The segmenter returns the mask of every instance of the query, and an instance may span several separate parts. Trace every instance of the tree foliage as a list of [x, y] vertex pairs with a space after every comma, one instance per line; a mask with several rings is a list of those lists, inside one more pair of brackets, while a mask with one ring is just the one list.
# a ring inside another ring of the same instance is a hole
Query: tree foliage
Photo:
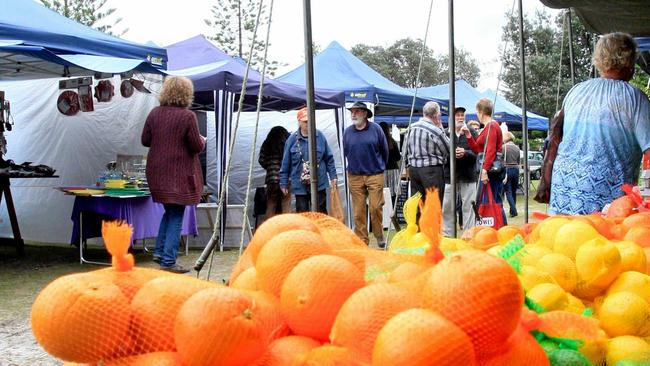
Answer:
[[[443, 84], [448, 82], [449, 59], [448, 55], [435, 55], [432, 49], [427, 46], [422, 54], [422, 40], [406, 38], [399, 40], [387, 47], [358, 44], [351, 49], [352, 53], [379, 73], [401, 86], [411, 88]], [[480, 70], [476, 61], [469, 52], [462, 49], [456, 49], [456, 78], [462, 78], [475, 87], [480, 77]], [[418, 66], [423, 53], [423, 59], [419, 83], [417, 83]]]
[[[251, 60], [251, 67], [258, 70], [262, 69], [265, 45], [265, 33], [269, 21], [268, 10], [263, 5], [257, 32], [253, 43], [253, 36], [257, 20], [258, 10], [258, 1], [250, 0], [218, 0], [216, 5], [213, 5], [211, 10], [212, 18], [204, 20], [206, 24], [212, 28], [213, 34], [210, 38], [225, 52], [231, 56], [237, 56], [247, 61], [252, 43], [253, 47], [253, 54]], [[277, 70], [279, 62], [267, 59], [266, 72], [269, 76], [273, 76]]]
[[115, 8], [104, 8], [108, 0], [40, 0], [43, 5], [61, 14], [80, 23], [96, 29], [103, 32], [111, 35], [120, 36], [124, 35], [128, 30], [128, 28], [123, 30], [118, 33], [114, 33], [116, 25], [122, 21], [121, 17], [117, 18], [110, 24], [107, 23], [116, 10]]

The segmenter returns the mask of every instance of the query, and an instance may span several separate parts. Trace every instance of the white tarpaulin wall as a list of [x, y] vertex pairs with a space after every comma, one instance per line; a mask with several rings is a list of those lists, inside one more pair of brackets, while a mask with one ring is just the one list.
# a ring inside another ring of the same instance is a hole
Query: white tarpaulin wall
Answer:
[[[94, 112], [82, 112], [70, 117], [60, 114], [55, 106], [59, 92], [58, 78], [10, 82], [0, 82], [0, 89], [5, 91], [5, 98], [10, 101], [15, 124], [13, 131], [6, 133], [8, 148], [7, 158], [19, 164], [28, 161], [53, 167], [60, 178], [34, 179], [11, 179], [11, 189], [22, 236], [26, 241], [50, 243], [69, 243], [72, 230], [71, 214], [74, 198], [52, 188], [60, 186], [90, 185], [95, 183], [98, 174], [104, 169], [107, 162], [115, 160], [117, 154], [145, 155], [147, 150], [139, 142], [145, 119], [151, 109], [158, 105], [156, 94], [147, 94], [136, 91], [130, 98], [123, 98], [119, 92], [120, 78], [115, 76], [112, 80], [116, 94], [110, 102], [102, 103], [94, 102]], [[11, 228], [4, 201], [0, 205], [0, 236], [11, 236]]]
[[[228, 205], [243, 205], [245, 201], [245, 193], [247, 184], [248, 170], [253, 139], [256, 114], [255, 112], [245, 112], [241, 114], [238, 134], [233, 152], [233, 161], [229, 180]], [[298, 124], [295, 111], [283, 112], [261, 112], [253, 168], [253, 176], [249, 201], [249, 218], [252, 226], [254, 225], [253, 210], [255, 188], [264, 186], [265, 170], [259, 165], [258, 160], [260, 148], [270, 130], [275, 126], [283, 126], [291, 133], [297, 130]], [[317, 127], [326, 137], [335, 159], [337, 169], [339, 192], [343, 200], [344, 197], [344, 185], [342, 164], [337, 132], [335, 116], [336, 110], [318, 110], [316, 114]], [[207, 151], [207, 184], [210, 190], [215, 193], [213, 199], [218, 198], [218, 169], [216, 147], [216, 136], [214, 120], [214, 113], [209, 113], [207, 121], [208, 140]], [[224, 246], [239, 246], [239, 237], [241, 229], [232, 228], [224, 236]], [[229, 210], [228, 215], [240, 216], [241, 212]], [[233, 112], [233, 124], [237, 113]], [[295, 210], [293, 201], [290, 209]], [[234, 220], [241, 225], [241, 221]], [[342, 200], [344, 207], [346, 202]]]

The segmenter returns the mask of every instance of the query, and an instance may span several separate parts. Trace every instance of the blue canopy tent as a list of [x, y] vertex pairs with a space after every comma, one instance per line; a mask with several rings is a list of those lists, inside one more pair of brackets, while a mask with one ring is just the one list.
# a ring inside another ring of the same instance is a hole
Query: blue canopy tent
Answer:
[[[390, 81], [364, 63], [350, 52], [342, 47], [338, 42], [333, 41], [328, 47], [314, 57], [314, 82], [316, 86], [333, 90], [345, 91], [345, 102], [352, 102], [361, 101], [375, 104], [375, 121], [379, 121], [382, 115], [392, 116], [397, 115], [409, 115], [414, 96], [413, 92]], [[278, 80], [297, 85], [305, 85], [305, 68], [304, 64], [278, 78]], [[417, 97], [415, 104], [416, 111], [420, 111], [425, 103], [432, 99]], [[441, 104], [444, 113], [447, 113], [447, 98], [434, 99]]]
[[[465, 107], [467, 111], [466, 116], [466, 120], [476, 119], [475, 106], [479, 99], [486, 97], [495, 100], [495, 93], [489, 90], [483, 93], [481, 93], [464, 80], [460, 79], [455, 82], [455, 105], [458, 107]], [[522, 112], [520, 108], [499, 95], [496, 95], [495, 110], [493, 114], [494, 119], [500, 122], [506, 122], [509, 128], [515, 130], [521, 130]], [[449, 94], [449, 84], [443, 84], [418, 89], [418, 95], [429, 98], [442, 98]], [[548, 118], [527, 111], [528, 127], [529, 130], [548, 130]], [[408, 117], [393, 117], [392, 122], [398, 125], [408, 125]], [[446, 124], [447, 120], [447, 116], [443, 116], [443, 123]]]
[[57, 13], [32, 0], [0, 0], [0, 73], [0, 77], [16, 79], [51, 77], [62, 77], [92, 74], [88, 70], [109, 73], [119, 73], [135, 69], [146, 72], [152, 72], [165, 67], [167, 58], [165, 50], [161, 48], [142, 45], [111, 36], [76, 22]]
[[[167, 51], [169, 58], [167, 74], [185, 76], [193, 81], [195, 90], [195, 108], [200, 109], [215, 110], [216, 119], [217, 170], [220, 174], [215, 191], [220, 191], [224, 177], [232, 135], [231, 128], [233, 114], [236, 110], [246, 70], [246, 64], [226, 54], [203, 36], [199, 35], [168, 46]], [[298, 108], [306, 104], [306, 91], [303, 86], [285, 83], [274, 79], [264, 78], [262, 111], [285, 111]], [[257, 96], [262, 74], [250, 68], [243, 102], [244, 106], [242, 111], [255, 111], [257, 107]], [[344, 107], [344, 94], [340, 91], [317, 89], [315, 93], [316, 109], [332, 109]], [[220, 246], [222, 246], [225, 235], [226, 210], [224, 206], [220, 220]], [[341, 142], [342, 131], [341, 126], [337, 126], [339, 139]]]

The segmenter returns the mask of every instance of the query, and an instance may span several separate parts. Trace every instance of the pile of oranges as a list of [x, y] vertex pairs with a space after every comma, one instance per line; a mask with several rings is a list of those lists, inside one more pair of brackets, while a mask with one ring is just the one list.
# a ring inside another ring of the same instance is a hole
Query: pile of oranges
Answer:
[[[461, 240], [440, 237], [440, 204], [435, 193], [421, 209], [423, 225], [415, 235], [401, 235], [399, 250], [383, 251], [368, 248], [352, 231], [334, 218], [314, 213], [278, 215], [262, 223], [232, 271], [228, 287], [162, 271], [134, 267], [133, 258], [125, 253], [131, 240], [128, 226], [106, 223], [103, 235], [114, 262], [112, 268], [61, 277], [47, 286], [38, 296], [32, 308], [32, 327], [36, 338], [46, 351], [72, 365], [151, 365], [184, 366], [204, 365], [297, 366], [339, 365], [343, 366], [496, 365], [632, 365], [650, 359], [650, 278], [647, 274], [646, 248], [650, 247], [650, 214], [635, 213], [629, 202], [614, 202], [606, 215], [552, 217], [520, 227], [474, 228]], [[557, 339], [574, 340], [573, 348], [561, 346]]]

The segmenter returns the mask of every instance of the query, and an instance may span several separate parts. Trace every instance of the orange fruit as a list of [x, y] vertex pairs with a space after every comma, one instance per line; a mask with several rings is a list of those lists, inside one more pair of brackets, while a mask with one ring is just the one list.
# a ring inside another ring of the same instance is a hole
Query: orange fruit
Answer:
[[257, 280], [257, 272], [255, 267], [250, 267], [241, 273], [234, 281], [230, 283], [230, 287], [243, 290], [252, 290], [254, 291], [258, 289]]
[[530, 333], [529, 333], [521, 326], [519, 326], [504, 345], [500, 346], [492, 355], [478, 362], [482, 366], [498, 366], [515, 365], [538, 366], [550, 366], [549, 360], [544, 350]]
[[365, 361], [370, 362], [377, 335], [386, 322], [395, 315], [403, 311], [420, 305], [421, 300], [409, 291], [391, 284], [373, 284], [360, 289], [351, 295], [343, 305], [338, 313], [330, 334], [332, 344], [345, 347], [357, 354]]
[[216, 287], [220, 285], [186, 276], [174, 275], [155, 279], [144, 284], [134, 297], [131, 304], [132, 314], [132, 333], [138, 350], [143, 352], [166, 351], [175, 351], [174, 336], [174, 320], [183, 303], [198, 291], [212, 287]]
[[317, 220], [315, 222], [318, 227], [321, 234], [327, 244], [334, 249], [350, 249], [367, 248], [367, 246], [355, 233], [342, 223], [332, 217], [327, 216]]
[[627, 241], [632, 241], [640, 246], [645, 248], [650, 246], [650, 226], [638, 226], [634, 227], [631, 227], [626, 233], [623, 239]]
[[264, 327], [264, 332], [268, 337], [268, 343], [269, 343], [276, 339], [289, 335], [290, 331], [282, 316], [280, 308], [280, 303], [278, 298], [264, 291], [254, 291], [246, 290], [245, 292], [253, 298], [258, 308], [258, 317], [262, 320]]
[[319, 347], [321, 343], [309, 337], [291, 335], [276, 339], [271, 343], [263, 356], [252, 365], [257, 366], [288, 366], [294, 364], [298, 358], [305, 356], [310, 351], [315, 348]]
[[311, 337], [318, 340], [327, 340], [331, 329], [339, 310], [350, 295], [365, 285], [364, 276], [352, 263], [339, 257], [328, 255], [317, 255], [301, 261], [288, 275], [282, 287], [280, 299], [282, 313], [288, 325], [295, 334]]
[[106, 276], [111, 281], [120, 288], [129, 301], [131, 301], [142, 285], [153, 279], [168, 276], [173, 276], [173, 273], [150, 268], [139, 268], [135, 267], [128, 271], [122, 271], [116, 270], [113, 266], [95, 271], [96, 275]]
[[298, 213], [298, 214], [315, 222], [316, 221], [322, 219], [328, 218], [331, 217], [327, 215], [319, 212], [306, 211], [308, 212], [304, 212]]
[[161, 366], [183, 366], [183, 365], [178, 354], [174, 352], [154, 352], [152, 353], [148, 353], [112, 360], [105, 363], [102, 365], [109, 366], [148, 366], [152, 365]]
[[626, 195], [618, 198], [613, 201], [610, 205], [607, 210], [606, 216], [609, 218], [625, 218], [637, 212], [637, 206], [634, 202], [631, 197]]
[[633, 214], [625, 218], [621, 224], [625, 228], [626, 232], [635, 227], [646, 226], [650, 226], [650, 212], [642, 212]]
[[482, 250], [486, 250], [494, 246], [499, 244], [499, 242], [497, 230], [491, 227], [485, 227], [476, 233], [472, 239], [472, 243], [474, 248]]
[[254, 266], [254, 263], [252, 257], [252, 251], [247, 248], [242, 254], [239, 258], [232, 270], [230, 275], [228, 283], [231, 284], [236, 280], [241, 273], [250, 268]]
[[393, 317], [382, 327], [377, 336], [372, 355], [372, 366], [417, 366], [440, 365], [465, 365], [470, 366], [476, 364], [473, 347], [470, 338], [458, 327], [440, 315], [428, 309], [412, 309], [401, 312]]
[[485, 226], [475, 226], [465, 231], [464, 230], [462, 237], [463, 240], [470, 240], [474, 238], [476, 234], [486, 228]]
[[513, 225], [506, 225], [497, 230], [497, 236], [499, 244], [505, 244], [515, 237], [517, 235], [521, 235], [523, 240], [524, 235], [521, 230], [517, 227]]
[[260, 310], [256, 303], [251, 296], [235, 289], [225, 287], [219, 288], [200, 290], [183, 304], [175, 320], [175, 344], [183, 362], [187, 366], [197, 366], [218, 364], [223, 366], [248, 365], [260, 357], [264, 352], [268, 344], [264, 331], [263, 319], [259, 316]]
[[306, 354], [300, 357], [289, 366], [361, 366], [361, 363], [357, 361], [354, 355], [348, 350], [342, 347], [330, 345], [324, 345], [312, 349]]
[[579, 218], [582, 217], [590, 222], [591, 224], [599, 233], [609, 239], [613, 235], [612, 230], [614, 226], [614, 222], [610, 221], [605, 218], [599, 213], [595, 213], [589, 215], [583, 216], [579, 216]]
[[63, 276], [50, 283], [39, 293], [31, 308], [31, 321], [32, 331], [39, 344], [50, 354], [63, 360], [81, 363], [91, 363], [106, 359], [113, 355], [121, 346], [123, 339], [127, 337], [130, 322], [131, 312], [129, 301], [117, 285], [113, 284], [107, 277], [90, 272]]
[[528, 222], [530, 223], [525, 224], [520, 227], [520, 229], [524, 236], [524, 238], [527, 243], [531, 243], [539, 239], [539, 235], [535, 238], [530, 239], [531, 234], [535, 229], [538, 225], [540, 223], [534, 223]]
[[302, 230], [292, 230], [278, 234], [272, 239], [261, 249], [256, 263], [257, 281], [258, 288], [279, 297], [282, 285], [286, 277], [293, 268], [302, 260], [315, 255], [330, 253], [330, 249], [319, 234], [313, 232]]
[[411, 262], [406, 262], [401, 264], [392, 271], [390, 273], [388, 280], [388, 282], [393, 283], [414, 278], [422, 273], [427, 270], [431, 266], [428, 266]]
[[478, 357], [482, 353], [504, 344], [516, 328], [518, 323], [524, 298], [523, 290], [517, 275], [507, 262], [484, 252], [472, 250], [458, 252], [444, 259], [431, 269], [423, 285], [420, 289], [425, 305], [450, 320], [466, 332], [471, 339]]
[[282, 214], [274, 216], [266, 221], [256, 229], [255, 233], [248, 245], [247, 251], [250, 251], [252, 262], [256, 263], [259, 252], [272, 238], [281, 233], [292, 230], [300, 230], [311, 231], [315, 233], [319, 233], [319, 229], [313, 221], [303, 215], [297, 214]]

